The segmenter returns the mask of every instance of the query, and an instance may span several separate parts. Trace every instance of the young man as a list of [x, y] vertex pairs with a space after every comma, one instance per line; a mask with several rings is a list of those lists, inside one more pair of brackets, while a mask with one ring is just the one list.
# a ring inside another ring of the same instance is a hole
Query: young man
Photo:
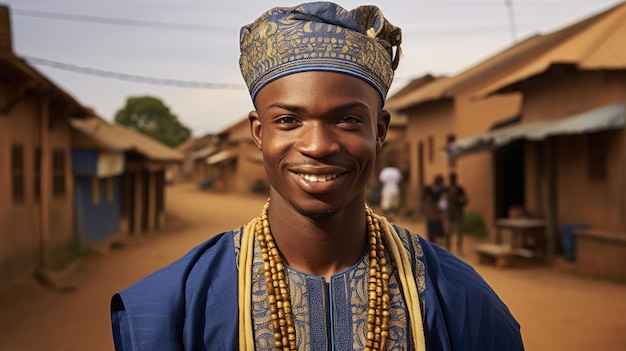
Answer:
[[332, 3], [323, 2], [270, 10], [242, 30], [240, 66], [256, 108], [249, 115], [251, 132], [264, 157], [265, 167], [271, 188], [269, 199], [260, 216], [242, 227], [215, 236], [179, 260], [112, 297], [111, 311], [116, 350], [514, 350], [523, 350], [518, 324], [498, 297], [471, 267], [407, 230], [390, 224], [385, 218], [377, 216], [365, 205], [365, 188], [374, 169], [375, 155], [385, 138], [390, 116], [382, 107], [399, 59], [400, 29], [388, 23], [376, 6], [363, 6], [349, 12]]

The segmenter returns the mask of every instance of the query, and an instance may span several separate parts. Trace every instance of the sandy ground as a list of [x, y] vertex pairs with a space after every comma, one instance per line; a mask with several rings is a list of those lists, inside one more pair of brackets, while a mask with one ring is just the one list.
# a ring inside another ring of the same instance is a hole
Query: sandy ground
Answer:
[[[199, 192], [192, 185], [179, 185], [168, 189], [167, 197], [168, 211], [171, 215], [168, 229], [130, 240], [126, 245], [85, 261], [61, 282], [76, 288], [73, 292], [52, 291], [30, 281], [0, 292], [0, 350], [47, 351], [112, 350], [109, 313], [109, 299], [112, 294], [153, 271], [171, 262], [213, 234], [234, 228], [260, 213], [265, 198], [252, 196], [230, 196]], [[501, 269], [486, 265], [478, 265], [468, 242], [465, 259], [477, 269], [507, 304], [521, 325], [526, 350], [535, 351], [599, 351], [626, 351], [626, 285], [581, 278], [560, 269], [529, 266]], [[398, 223], [423, 233], [422, 223], [399, 219]]]

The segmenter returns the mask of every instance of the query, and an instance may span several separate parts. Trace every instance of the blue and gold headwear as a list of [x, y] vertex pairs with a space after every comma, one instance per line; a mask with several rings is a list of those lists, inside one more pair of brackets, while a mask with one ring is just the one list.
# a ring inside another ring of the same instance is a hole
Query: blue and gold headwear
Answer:
[[393, 79], [394, 71], [399, 63], [401, 36], [401, 29], [391, 24], [386, 20], [378, 7], [367, 5], [348, 11], [338, 5], [328, 2], [312, 2], [293, 7], [276, 7], [263, 14], [254, 22], [242, 28], [240, 34], [240, 68], [253, 100], [261, 88], [272, 81], [290, 74], [307, 71], [327, 71], [343, 73], [357, 77], [372, 85], [379, 93], [384, 101]]

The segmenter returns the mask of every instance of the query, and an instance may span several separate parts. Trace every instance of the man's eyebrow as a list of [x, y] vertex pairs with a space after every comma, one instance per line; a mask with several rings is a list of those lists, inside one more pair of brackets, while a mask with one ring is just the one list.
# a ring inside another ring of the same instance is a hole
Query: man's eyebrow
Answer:
[[340, 105], [332, 109], [332, 111], [337, 112], [339, 112], [349, 110], [353, 108], [364, 108], [369, 109], [368, 105], [364, 103], [359, 101], [354, 101], [356, 102], [352, 102], [342, 105]]
[[[364, 103], [359, 101], [354, 101], [356, 102], [352, 102], [337, 106], [331, 109], [330, 112], [340, 112], [352, 109], [353, 108], [364, 108], [369, 109], [368, 105]], [[291, 105], [283, 103], [275, 103], [270, 105], [269, 105], [267, 109], [273, 108], [277, 108], [282, 109], [293, 112], [300, 112], [304, 110], [302, 107], [295, 105]]]
[[267, 109], [276, 108], [277, 108], [293, 112], [298, 112], [304, 110], [300, 107], [295, 105], [291, 105], [278, 102], [280, 103], [274, 103], [268, 106]]

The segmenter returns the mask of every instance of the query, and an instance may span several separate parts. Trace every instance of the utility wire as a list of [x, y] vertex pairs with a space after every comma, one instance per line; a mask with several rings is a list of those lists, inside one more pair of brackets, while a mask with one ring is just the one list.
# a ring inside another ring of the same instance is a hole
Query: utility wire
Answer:
[[[104, 17], [85, 15], [79, 15], [55, 12], [33, 10], [13, 9], [12, 13], [19, 16], [71, 21], [77, 22], [136, 27], [194, 31], [211, 32], [238, 32], [240, 28], [191, 24], [162, 22], [114, 18], [112, 17]], [[500, 25], [494, 24], [469, 29], [460, 27], [427, 29], [418, 29], [404, 28], [403, 34], [422, 34], [427, 33], [431, 34], [435, 32], [440, 35], [459, 33], [481, 32], [500, 29]]]
[[505, 0], [505, 6], [507, 7], [509, 18], [509, 22], [511, 38], [513, 43], [517, 43], [517, 31], [515, 19], [514, 10], [512, 0]]
[[151, 21], [126, 19], [86, 15], [80, 15], [36, 10], [12, 9], [11, 12], [16, 15], [20, 16], [33, 17], [71, 21], [126, 26], [159, 28], [164, 29], [171, 29], [195, 31], [216, 32], [229, 32], [238, 31], [239, 28], [232, 27], [216, 26], [193, 24], [175, 23]]
[[[153, 21], [126, 19], [120, 18], [72, 14], [37, 10], [17, 9], [12, 9], [12, 14], [19, 16], [89, 23], [135, 27], [182, 30], [192, 31], [213, 32], [237, 32], [241, 29], [237, 27], [218, 26], [178, 23]], [[471, 28], [455, 27], [448, 27], [444, 28], [440, 27], [427, 29], [423, 28], [418, 29], [404, 28], [403, 34], [422, 34], [427, 33], [431, 36], [434, 31], [437, 35], [459, 33], [471, 34], [473, 32], [482, 32], [490, 30], [496, 30], [500, 28], [499, 24], [475, 26]], [[512, 4], [509, 5], [509, 1], [505, 0], [507, 7], [509, 7], [510, 14], [509, 22], [514, 21], [512, 17]], [[493, 2], [482, 2], [478, 4], [493, 5]], [[456, 2], [446, 2], [446, 4], [452, 4]], [[460, 5], [466, 3], [457, 3]]]
[[237, 84], [202, 82], [165, 79], [135, 75], [103, 70], [92, 68], [79, 66], [72, 64], [55, 61], [26, 55], [19, 55], [27, 60], [39, 65], [45, 66], [76, 73], [96, 76], [100, 77], [155, 85], [168, 86], [172, 86], [184, 88], [209, 89], [236, 89], [234, 90], [244, 89], [243, 85]]

